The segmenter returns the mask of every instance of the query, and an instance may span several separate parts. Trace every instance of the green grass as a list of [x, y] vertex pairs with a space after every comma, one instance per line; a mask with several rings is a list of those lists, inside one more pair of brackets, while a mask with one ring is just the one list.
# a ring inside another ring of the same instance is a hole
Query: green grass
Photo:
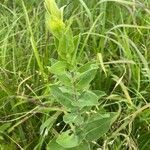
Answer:
[[[96, 74], [90, 72], [94, 79], [87, 78], [85, 84], [89, 81], [88, 87], [84, 88], [80, 84], [76, 85], [72, 84], [74, 98], [84, 92], [96, 90], [102, 91], [106, 95], [99, 98], [97, 106], [88, 107], [83, 110], [85, 118], [94, 115], [93, 111], [100, 115], [117, 114], [108, 131], [94, 141], [85, 139], [81, 142], [88, 144], [88, 148], [80, 147], [81, 150], [89, 149], [94, 150], [100, 148], [104, 150], [148, 150], [150, 146], [150, 0], [73, 0], [56, 0], [59, 7], [66, 5], [64, 9], [64, 21], [67, 26], [71, 21], [71, 29], [73, 34], [73, 38], [76, 48], [72, 48], [73, 52], [66, 52], [65, 54], [71, 53], [68, 59], [64, 55], [64, 51], [59, 48], [58, 43], [59, 39], [56, 38], [47, 27], [45, 23], [45, 16], [46, 10], [44, 6], [44, 1], [36, 0], [29, 1], [25, 0], [2, 0], [0, 3], [0, 150], [8, 149], [13, 150], [19, 149], [26, 150], [38, 150], [51, 149], [49, 145], [56, 144], [55, 139], [70, 129], [74, 132], [76, 125], [73, 123], [66, 123], [63, 117], [69, 112], [62, 100], [59, 104], [58, 99], [64, 98], [53, 84], [66, 88], [69, 83], [58, 75], [61, 69], [57, 68], [52, 69], [51, 66], [58, 61], [63, 61], [68, 63], [66, 74], [71, 76], [71, 84], [77, 78], [82, 79], [78, 76], [86, 71], [86, 67], [81, 69], [80, 67], [88, 63], [91, 63], [98, 66]], [[64, 149], [55, 146], [54, 150]], [[70, 99], [69, 92], [72, 90], [68, 88], [68, 98]], [[57, 144], [63, 142], [59, 139]], [[72, 150], [80, 149], [72, 147]], [[70, 34], [68, 41], [72, 38]], [[105, 130], [103, 126], [101, 130]]]

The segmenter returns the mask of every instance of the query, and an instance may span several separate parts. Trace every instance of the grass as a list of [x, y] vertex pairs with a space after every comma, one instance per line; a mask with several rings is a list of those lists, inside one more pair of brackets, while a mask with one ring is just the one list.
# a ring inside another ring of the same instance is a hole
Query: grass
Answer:
[[[117, 114], [108, 131], [94, 141], [88, 140], [83, 140], [89, 148], [80, 147], [81, 150], [87, 149], [96, 150], [96, 149], [111, 150], [129, 149], [132, 150], [148, 150], [150, 146], [150, 84], [150, 4], [149, 0], [100, 0], [83, 0], [75, 1], [57, 0], [59, 7], [66, 5], [64, 9], [64, 21], [68, 28], [72, 30], [75, 47], [73, 53], [66, 52], [66, 54], [70, 53], [71, 63], [66, 57], [57, 44], [58, 40], [47, 27], [45, 23], [45, 12], [44, 1], [34, 0], [30, 2], [23, 0], [10, 1], [6, 0], [0, 2], [0, 97], [0, 150], [8, 149], [12, 150], [19, 149], [26, 150], [50, 149], [55, 139], [70, 129], [75, 133], [76, 124], [64, 122], [64, 116], [69, 112], [64, 105], [63, 101], [59, 102], [55, 99], [63, 99], [55, 85], [59, 86], [59, 90], [62, 85], [66, 88], [69, 83], [59, 76], [61, 68], [54, 68], [50, 67], [56, 62], [63, 61], [71, 64], [73, 69], [69, 68], [67, 73], [72, 72], [71, 80], [78, 78], [78, 74], [82, 76], [83, 70], [87, 73], [84, 69], [80, 67], [91, 63], [98, 66], [95, 76], [91, 74], [84, 84], [89, 85], [85, 89], [83, 85], [70, 85], [74, 88], [73, 95], [78, 96], [78, 94], [88, 91], [98, 90], [106, 94], [98, 100], [97, 106], [87, 107], [83, 116], [87, 117], [92, 116], [94, 111], [101, 115], [105, 115], [115, 113]], [[58, 138], [56, 143], [61, 145], [63, 142], [61, 138]], [[91, 135], [86, 134], [86, 138], [90, 139]], [[69, 94], [71, 90], [67, 89]], [[87, 111], [90, 114], [86, 116]], [[94, 136], [99, 133], [94, 133], [93, 138]], [[56, 149], [65, 149], [60, 147]], [[73, 146], [71, 149], [76, 150]], [[71, 39], [71, 35], [67, 40]], [[69, 21], [71, 25], [69, 28]]]

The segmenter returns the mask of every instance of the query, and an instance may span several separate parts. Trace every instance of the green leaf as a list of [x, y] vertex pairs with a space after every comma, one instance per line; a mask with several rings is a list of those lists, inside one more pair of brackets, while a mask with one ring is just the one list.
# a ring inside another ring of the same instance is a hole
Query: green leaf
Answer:
[[78, 136], [73, 133], [72, 134], [69, 130], [65, 132], [64, 132], [58, 136], [57, 140], [56, 141], [58, 144], [65, 148], [72, 148], [77, 146], [81, 143], [78, 142], [80, 141]]
[[3, 132], [8, 129], [11, 125], [11, 123], [4, 123], [4, 124], [0, 126], [0, 132]]
[[92, 90], [92, 92], [96, 94], [99, 98], [99, 99], [103, 97], [104, 96], [106, 96], [106, 93], [104, 91], [96, 90]]
[[57, 76], [59, 80], [63, 85], [68, 86], [72, 86], [71, 79], [71, 78], [67, 73], [63, 73], [65, 74], [57, 75]]
[[48, 70], [52, 73], [58, 75], [64, 74], [67, 67], [67, 63], [63, 61], [59, 61], [57, 62], [50, 67], [48, 67]]
[[59, 113], [55, 113], [55, 114], [46, 120], [40, 127], [40, 134], [42, 134], [47, 135], [49, 130], [50, 130], [56, 120], [59, 115]]
[[90, 148], [90, 144], [89, 143], [84, 141], [85, 142], [83, 142], [78, 146], [73, 149], [69, 149], [72, 150], [92, 150]]
[[73, 87], [67, 86], [62, 86], [58, 88], [64, 93], [68, 93], [71, 97], [73, 97], [74, 91]]
[[80, 34], [73, 37], [74, 46], [75, 48], [74, 49], [74, 53], [72, 59], [72, 64], [76, 64], [74, 63], [78, 60], [76, 59], [79, 46], [81, 39], [81, 35]]
[[62, 58], [66, 60], [67, 58], [67, 61], [71, 59], [71, 55], [74, 51], [74, 44], [73, 37], [71, 29], [66, 29], [65, 33], [63, 34], [62, 35], [62, 36], [59, 40], [58, 53], [60, 56]]
[[98, 102], [99, 97], [97, 95], [90, 91], [88, 91], [84, 92], [84, 93], [80, 98], [79, 100], [80, 106], [84, 106], [82, 107], [87, 106], [92, 106], [100, 104]]
[[65, 148], [60, 145], [56, 142], [56, 138], [55, 138], [47, 144], [46, 149], [47, 150], [90, 150], [90, 144], [87, 142], [83, 141], [79, 146], [71, 148]]
[[90, 91], [85, 91], [81, 96], [78, 101], [73, 102], [72, 104], [76, 106], [81, 107], [81, 108], [87, 106], [95, 106], [99, 104], [98, 101], [99, 97], [94, 93]]
[[116, 117], [116, 114], [113, 113], [109, 115], [107, 114], [100, 115], [96, 114], [92, 115], [84, 125], [83, 127], [83, 131], [86, 139], [90, 141], [92, 141], [96, 140], [102, 136], [109, 131], [111, 125], [114, 120], [114, 117]]
[[91, 69], [80, 74], [79, 78], [78, 76], [78, 81], [76, 85], [77, 85], [77, 88], [81, 90], [85, 89], [88, 85], [89, 87], [90, 82], [94, 79], [97, 72], [97, 67], [96, 66], [92, 66], [92, 68]]
[[70, 110], [72, 107], [73, 107], [71, 102], [72, 100], [68, 97], [59, 89], [57, 85], [54, 85], [50, 87], [51, 94], [55, 97], [58, 102]]
[[84, 120], [82, 116], [79, 114], [71, 113], [67, 113], [69, 114], [64, 115], [63, 119], [65, 123], [69, 124], [70, 123], [75, 123], [77, 125], [81, 125], [82, 124]]
[[144, 133], [140, 132], [140, 135], [137, 141], [138, 141], [138, 146], [140, 150], [148, 150], [150, 146], [150, 133], [149, 132], [145, 133], [144, 131]]
[[95, 62], [91, 61], [87, 63], [80, 67], [79, 68], [77, 71], [80, 73], [83, 73], [91, 69], [91, 65], [97, 65], [93, 63]]
[[67, 149], [63, 147], [56, 142], [56, 138], [55, 138], [47, 144], [46, 150], [65, 150]]

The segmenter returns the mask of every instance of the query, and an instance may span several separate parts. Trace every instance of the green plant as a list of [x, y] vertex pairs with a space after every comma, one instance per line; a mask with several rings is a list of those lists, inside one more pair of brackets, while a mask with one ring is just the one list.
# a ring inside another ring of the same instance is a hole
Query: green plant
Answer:
[[78, 65], [77, 61], [76, 54], [78, 50], [78, 45], [76, 45], [76, 41], [78, 36], [73, 36], [71, 28], [71, 24], [67, 24], [71, 21], [63, 21], [63, 6], [60, 10], [56, 5], [55, 0], [46, 0], [45, 3], [47, 10], [46, 19], [46, 23], [49, 28], [50, 32], [52, 33], [55, 38], [55, 42], [56, 48], [58, 55], [58, 59], [51, 59], [51, 65], [48, 69], [55, 79], [55, 83], [50, 86], [50, 90], [51, 94], [57, 102], [61, 105], [63, 112], [63, 120], [66, 127], [64, 132], [63, 128], [60, 134], [53, 138], [57, 140], [55, 141], [53, 140], [48, 143], [47, 149], [55, 149], [58, 145], [58, 149], [73, 148], [77, 149], [83, 146], [85, 150], [88, 149], [90, 142], [94, 141], [98, 139], [106, 133], [107, 133], [110, 128], [111, 124], [115, 121], [116, 113], [107, 113], [100, 110], [99, 100], [104, 96], [105, 96], [105, 92], [98, 90], [91, 90], [91, 81], [95, 78], [99, 65], [96, 60], [92, 62]]

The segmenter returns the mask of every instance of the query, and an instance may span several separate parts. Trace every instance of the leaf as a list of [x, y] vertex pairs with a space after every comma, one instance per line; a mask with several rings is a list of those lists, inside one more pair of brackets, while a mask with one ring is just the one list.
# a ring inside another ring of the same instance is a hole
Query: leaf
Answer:
[[80, 144], [79, 141], [79, 137], [73, 133], [70, 132], [72, 131], [67, 130], [69, 131], [64, 132], [58, 136], [57, 140], [56, 141], [58, 144], [65, 148], [72, 148], [78, 146]]
[[111, 125], [114, 120], [114, 119], [116, 116], [117, 115], [113, 113], [109, 115], [107, 114], [106, 116], [104, 113], [104, 116], [95, 114], [90, 117], [89, 119], [90, 120], [86, 122], [83, 127], [83, 131], [86, 139], [90, 141], [92, 141], [96, 140], [102, 136], [106, 133], [107, 133], [110, 128]]
[[99, 99], [103, 97], [104, 96], [106, 96], [106, 93], [104, 91], [96, 90], [92, 90], [92, 92], [96, 94], [99, 98]]
[[48, 70], [52, 73], [58, 75], [64, 74], [67, 67], [67, 63], [63, 61], [59, 61], [57, 62], [50, 67], [48, 67]]
[[47, 150], [90, 150], [90, 144], [87, 142], [83, 141], [79, 146], [71, 148], [65, 148], [60, 145], [56, 142], [56, 138], [55, 138], [47, 144], [46, 149]]
[[48, 135], [48, 132], [51, 128], [59, 115], [59, 113], [55, 113], [55, 114], [46, 120], [40, 127], [40, 134], [44, 134], [44, 137], [47, 133]]
[[71, 113], [67, 113], [69, 114], [64, 115], [63, 119], [66, 124], [73, 123], [75, 123], [77, 125], [81, 125], [82, 124], [84, 120], [82, 116], [79, 114]]
[[81, 96], [78, 101], [73, 102], [72, 104], [75, 104], [73, 105], [83, 108], [81, 107], [90, 106], [95, 106], [99, 104], [98, 101], [99, 97], [94, 93], [90, 91], [85, 91]]
[[58, 87], [57, 85], [54, 85], [50, 87], [51, 94], [55, 97], [58, 102], [70, 110], [73, 106], [72, 107], [71, 100], [70, 98], [69, 98], [63, 93], [62, 92]]
[[4, 123], [4, 124], [0, 126], [0, 132], [3, 132], [8, 129], [11, 125], [11, 123]]
[[75, 47], [74, 49], [74, 44], [73, 37], [71, 29], [67, 29], [67, 27], [65, 32], [64, 30], [65, 34], [64, 32], [59, 40], [58, 53], [59, 54], [61, 58], [66, 60], [66, 58], [68, 62], [68, 59], [71, 59], [71, 55], [74, 51]]
[[[4, 138], [2, 136], [0, 136], [0, 140], [4, 140]], [[1, 146], [1, 145], [0, 145]], [[1, 148], [1, 147], [0, 147]]]
[[71, 95], [71, 97], [73, 97], [74, 91], [73, 87], [67, 86], [62, 86], [58, 88], [64, 93], [69, 93], [67, 94]]
[[63, 85], [68, 86], [72, 86], [71, 79], [67, 73], [63, 73], [65, 74], [57, 75], [57, 76], [59, 80]]
[[56, 138], [55, 138], [47, 144], [46, 149], [47, 150], [65, 150], [67, 149], [63, 147], [56, 142]]
[[89, 70], [82, 73], [81, 74], [78, 78], [78, 80], [77, 84], [76, 84], [78, 89], [82, 90], [86, 88], [88, 85], [89, 87], [90, 82], [94, 79], [97, 72], [97, 67], [95, 66], [91, 66], [93, 67]]
[[75, 63], [77, 60], [76, 59], [79, 46], [81, 38], [81, 35], [80, 34], [73, 37], [74, 47], [75, 47], [74, 50], [75, 48], [74, 53], [72, 59], [72, 64], [76, 64]]
[[102, 69], [104, 72], [107, 78], [107, 74], [103, 60], [102, 54], [100, 53], [97, 54], [98, 58], [98, 59]]
[[138, 146], [140, 150], [148, 150], [150, 146], [150, 140], [149, 136], [150, 138], [150, 133], [148, 132], [142, 134], [140, 131], [140, 135], [137, 141], [138, 141]]
[[91, 69], [91, 65], [95, 65], [93, 61], [89, 61], [89, 62], [78, 68], [80, 69], [76, 70], [80, 73], [83, 73]]
[[[90, 144], [89, 143], [84, 141], [85, 142], [83, 142], [78, 146], [73, 149], [74, 150], [92, 150], [90, 148]], [[72, 150], [71, 148], [70, 150]]]
[[79, 100], [80, 106], [84, 106], [82, 107], [87, 106], [92, 106], [100, 104], [98, 102], [99, 97], [97, 95], [90, 91], [86, 91], [80, 98]]
[[147, 121], [150, 125], [150, 110], [148, 109], [147, 109], [142, 112], [141, 113], [139, 116], [141, 121]]

